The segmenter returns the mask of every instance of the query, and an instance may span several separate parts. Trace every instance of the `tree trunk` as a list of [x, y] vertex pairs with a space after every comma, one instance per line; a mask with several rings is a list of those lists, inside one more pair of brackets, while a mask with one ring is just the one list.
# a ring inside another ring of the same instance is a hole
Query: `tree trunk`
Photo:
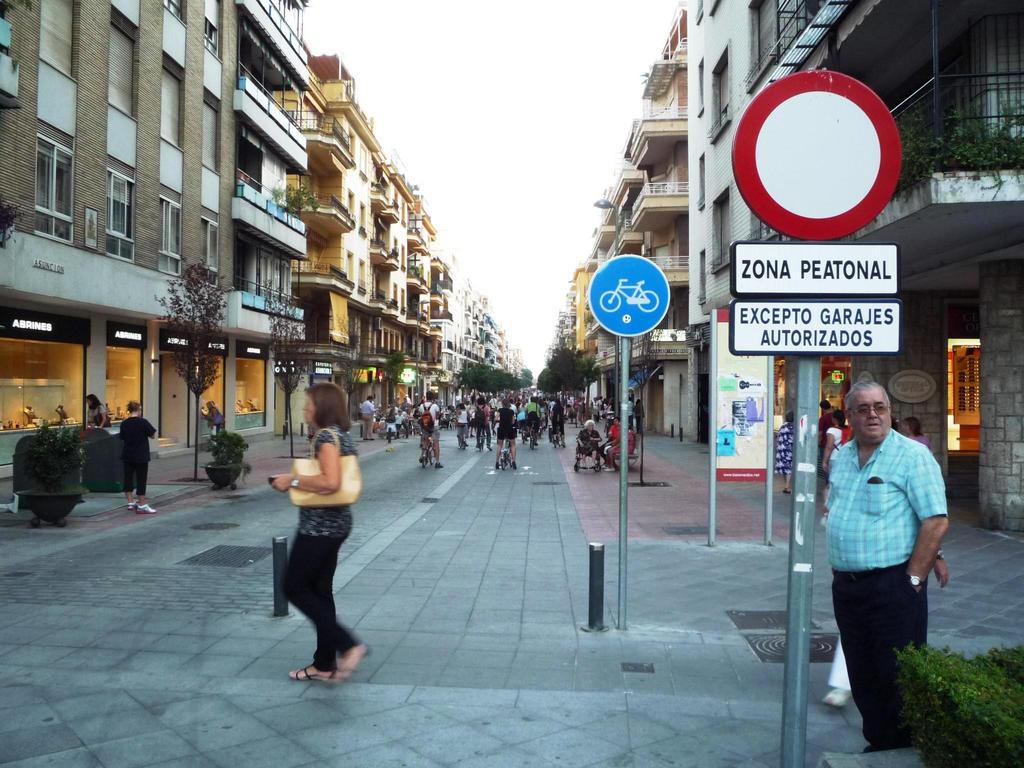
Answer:
[[199, 436], [200, 401], [200, 393], [194, 393], [195, 401], [195, 414], [194, 437], [194, 473], [193, 480], [198, 482]]

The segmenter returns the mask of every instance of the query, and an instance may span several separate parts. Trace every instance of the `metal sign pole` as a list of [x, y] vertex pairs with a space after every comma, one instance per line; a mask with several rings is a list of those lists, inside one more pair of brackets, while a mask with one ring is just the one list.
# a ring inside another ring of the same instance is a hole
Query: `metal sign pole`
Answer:
[[766, 481], [764, 532], [764, 542], [768, 547], [773, 545], [773, 503], [774, 481], [774, 428], [775, 372], [774, 357], [768, 356], [767, 363], [766, 398], [764, 414], [766, 435], [766, 464], [767, 468]]
[[786, 649], [782, 730], [782, 768], [802, 768], [805, 759], [809, 678], [809, 657], [816, 503], [818, 434], [817, 425], [817, 407], [820, 385], [821, 358], [808, 356], [798, 358], [797, 409], [795, 424], [795, 441], [788, 585]]
[[709, 467], [708, 546], [713, 547], [715, 543], [717, 508], [717, 472], [718, 450], [717, 442], [718, 430], [718, 339], [719, 329], [717, 309], [712, 311], [711, 318], [710, 370], [709, 381], [708, 403]]
[[625, 394], [628, 390], [631, 354], [631, 338], [620, 336], [619, 343], [621, 351], [619, 412], [620, 446], [619, 465], [619, 555], [617, 628], [624, 631], [627, 627], [627, 545], [628, 523], [628, 402]]

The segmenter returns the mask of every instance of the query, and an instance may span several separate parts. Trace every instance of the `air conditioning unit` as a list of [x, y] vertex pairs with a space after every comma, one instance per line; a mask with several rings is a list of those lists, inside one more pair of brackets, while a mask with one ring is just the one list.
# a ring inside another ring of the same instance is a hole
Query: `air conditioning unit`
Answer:
[[383, 318], [377, 317], [373, 319], [373, 330], [382, 330], [383, 326], [382, 319]]

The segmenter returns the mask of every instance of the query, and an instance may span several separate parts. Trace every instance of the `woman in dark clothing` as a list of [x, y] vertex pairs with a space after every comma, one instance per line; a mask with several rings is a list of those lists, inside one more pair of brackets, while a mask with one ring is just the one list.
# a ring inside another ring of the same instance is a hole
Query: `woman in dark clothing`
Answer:
[[150, 457], [149, 438], [155, 436], [156, 431], [150, 422], [142, 417], [142, 406], [136, 401], [132, 401], [127, 404], [128, 418], [122, 421], [118, 438], [123, 442], [122, 457], [124, 465], [124, 491], [128, 504], [128, 509], [139, 514], [154, 514], [155, 510], [146, 502], [146, 490]]
[[[338, 623], [333, 595], [333, 580], [339, 550], [351, 531], [352, 519], [350, 508], [345, 505], [319, 508], [301, 507], [297, 534], [290, 554], [285, 580], [285, 590], [289, 600], [315, 624], [317, 632], [317, 645], [312, 664], [288, 673], [293, 680], [340, 682], [350, 677], [369, 650], [348, 629]], [[272, 477], [272, 487], [282, 492], [292, 488], [328, 494], [339, 490], [341, 480], [339, 456], [357, 454], [348, 430], [351, 425], [346, 394], [335, 384], [320, 382], [309, 389], [304, 414], [312, 436], [312, 449], [320, 465], [321, 474], [296, 476], [291, 473]]]

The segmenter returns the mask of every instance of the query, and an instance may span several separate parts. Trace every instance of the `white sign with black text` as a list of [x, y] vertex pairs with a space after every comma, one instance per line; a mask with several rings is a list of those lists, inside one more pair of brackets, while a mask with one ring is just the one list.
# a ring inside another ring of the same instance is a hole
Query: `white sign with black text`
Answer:
[[896, 244], [819, 242], [749, 242], [739, 241], [732, 244], [731, 291], [736, 298], [799, 295], [824, 296], [897, 296], [899, 287], [899, 250]]
[[898, 354], [902, 348], [902, 302], [896, 299], [854, 300], [830, 299], [763, 300], [734, 300], [730, 306], [730, 351], [737, 355], [879, 355]]

